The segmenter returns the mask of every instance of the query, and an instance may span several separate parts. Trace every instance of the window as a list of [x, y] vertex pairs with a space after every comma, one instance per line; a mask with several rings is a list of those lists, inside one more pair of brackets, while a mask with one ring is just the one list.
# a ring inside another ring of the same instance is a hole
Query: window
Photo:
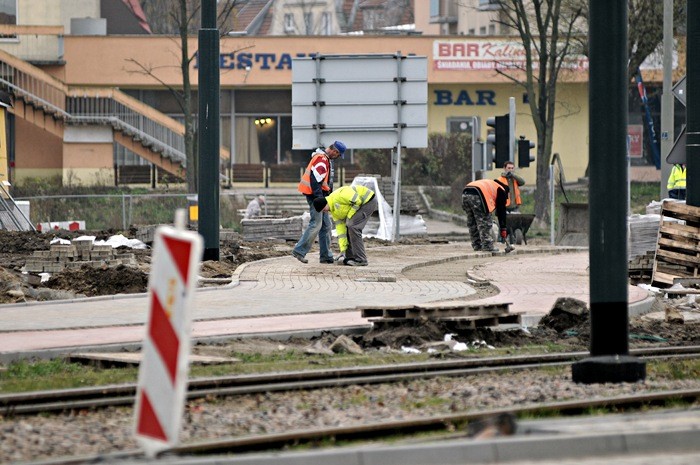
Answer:
[[473, 129], [473, 120], [472, 116], [467, 118], [448, 118], [447, 123], [448, 129], [448, 133], [460, 133], [464, 132], [472, 134]]
[[17, 25], [17, 0], [0, 0], [0, 24], [5, 25]]
[[479, 34], [482, 35], [486, 35], [486, 28], [487, 27], [483, 26], [481, 28], [480, 26]]
[[331, 13], [325, 12], [324, 12], [321, 17], [321, 27], [320, 34], [323, 35], [331, 35], [332, 33], [331, 21], [332, 21]]
[[284, 32], [287, 33], [293, 33], [297, 30], [296, 29], [294, 18], [294, 15], [289, 13], [284, 15]]
[[304, 18], [305, 34], [308, 35], [312, 35], [313, 33], [313, 14], [311, 13], [304, 13]]
[[382, 22], [382, 15], [380, 11], [367, 9], [363, 11], [363, 29], [369, 31], [381, 28]]
[[495, 35], [496, 33], [496, 31], [495, 24], [490, 24], [489, 27], [489, 34], [491, 35]]
[[501, 0], [479, 0], [479, 9], [482, 10], [495, 10], [500, 8], [499, 1]]
[[430, 0], [430, 17], [436, 17], [440, 16], [440, 0]]

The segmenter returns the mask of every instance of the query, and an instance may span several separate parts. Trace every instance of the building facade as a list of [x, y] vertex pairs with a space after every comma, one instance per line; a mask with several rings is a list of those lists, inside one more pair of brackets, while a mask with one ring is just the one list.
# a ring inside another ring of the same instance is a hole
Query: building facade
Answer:
[[[126, 0], [110, 2], [111, 8], [121, 7], [117, 22], [105, 17], [105, 0], [62, 0], [56, 10], [44, 15], [33, 0], [17, 0], [15, 42], [0, 43], [0, 84], [14, 95], [16, 106], [11, 109], [9, 155], [14, 183], [28, 178], [57, 177], [69, 184], [114, 184], [123, 165], [151, 165], [181, 178], [184, 160], [182, 116], [176, 97], [168, 90], [183, 85], [179, 65], [179, 43], [170, 36], [150, 35], [137, 2]], [[222, 173], [236, 166], [305, 165], [309, 151], [292, 149], [292, 59], [315, 54], [396, 54], [426, 56], [428, 65], [428, 133], [473, 132], [475, 118], [482, 122], [477, 138], [486, 138], [486, 119], [509, 112], [509, 98], [515, 98], [517, 119], [516, 134], [536, 141], [535, 129], [523, 91], [509, 79], [522, 59], [522, 47], [510, 36], [488, 35], [484, 36], [411, 34], [300, 36], [300, 11], [288, 8], [296, 2], [248, 2], [261, 8], [250, 17], [266, 18], [268, 31], [285, 22], [297, 29], [265, 36], [234, 35], [221, 37], [219, 53]], [[559, 86], [553, 150], [561, 155], [568, 179], [583, 176], [587, 165], [588, 100], [587, 91], [587, 63], [581, 59], [562, 74]], [[401, 23], [405, 15], [388, 20], [390, 10], [374, 10], [381, 2], [310, 2], [319, 7], [310, 12], [313, 25], [326, 24], [332, 31]], [[429, 31], [439, 28], [426, 2], [417, 2], [416, 27], [424, 20]], [[198, 62], [194, 59], [189, 71], [197, 99]], [[534, 182], [535, 166], [521, 172], [528, 182]], [[197, 37], [190, 37], [189, 51], [197, 51]], [[31, 50], [43, 50], [41, 59], [31, 55]], [[95, 21], [80, 22], [86, 13]], [[30, 44], [37, 38], [49, 45]], [[313, 26], [312, 34], [324, 34]]]

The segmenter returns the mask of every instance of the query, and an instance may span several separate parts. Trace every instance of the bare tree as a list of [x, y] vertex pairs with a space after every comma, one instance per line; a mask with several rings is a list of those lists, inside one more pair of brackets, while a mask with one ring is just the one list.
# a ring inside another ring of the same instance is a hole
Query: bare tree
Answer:
[[[180, 51], [179, 66], [182, 77], [182, 83], [181, 87], [172, 86], [159, 79], [155, 68], [135, 60], [128, 60], [137, 67], [138, 72], [149, 75], [170, 91], [177, 102], [184, 116], [185, 132], [184, 136], [187, 168], [186, 173], [186, 179], [189, 192], [197, 192], [198, 166], [198, 153], [195, 122], [197, 115], [193, 107], [192, 90], [190, 71], [191, 64], [196, 55], [196, 51], [191, 53], [189, 49], [188, 38], [201, 28], [201, 0], [142, 0], [143, 9], [149, 19], [149, 23], [153, 32], [157, 34], [174, 35], [173, 40], [177, 42]], [[224, 31], [231, 30], [230, 25], [238, 0], [225, 0], [217, 2], [217, 22], [219, 29]]]
[[[640, 66], [650, 55], [659, 50], [663, 39], [663, 18], [664, 2], [659, 0], [628, 0], [628, 54], [629, 60], [627, 70], [628, 78], [630, 85], [634, 85], [635, 77]], [[686, 0], [673, 0], [674, 34], [685, 35], [686, 11]], [[585, 19], [587, 30], [588, 8], [588, 0], [579, 0], [582, 11], [582, 15]], [[583, 36], [580, 45], [587, 55], [587, 37]]]
[[[532, 119], [537, 132], [536, 159], [535, 215], [539, 221], [545, 222], [548, 218], [548, 167], [552, 153], [555, 113], [557, 106], [557, 85], [567, 60], [571, 55], [579, 52], [573, 40], [578, 32], [577, 28], [582, 12], [577, 0], [500, 0], [500, 24], [516, 32], [524, 46], [525, 64], [519, 73], [499, 69], [499, 73], [523, 87], [528, 99]], [[571, 111], [562, 106], [563, 111]]]

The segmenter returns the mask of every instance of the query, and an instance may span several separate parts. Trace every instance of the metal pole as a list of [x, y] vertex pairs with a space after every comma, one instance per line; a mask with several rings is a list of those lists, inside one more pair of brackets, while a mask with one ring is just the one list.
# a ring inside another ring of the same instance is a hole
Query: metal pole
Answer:
[[700, 206], [700, 116], [697, 111], [700, 107], [700, 65], [698, 61], [700, 57], [700, 6], [697, 1], [687, 1], [687, 90], [687, 103], [686, 107], [687, 129], [686, 157], [687, 165], [687, 205]]
[[671, 165], [666, 162], [666, 158], [669, 154], [673, 146], [674, 138], [674, 97], [672, 93], [672, 79], [673, 27], [673, 0], [664, 0], [663, 27], [663, 90], [661, 100], [661, 167], [660, 190], [660, 198], [668, 198], [667, 181], [669, 177], [671, 169]]
[[590, 301], [591, 329], [590, 357], [572, 365], [573, 381], [587, 383], [637, 381], [645, 377], [645, 365], [628, 355], [628, 266], [626, 233], [627, 227], [626, 202], [627, 195], [626, 168], [628, 105], [627, 56], [627, 31], [628, 23], [627, 0], [589, 0], [589, 50], [590, 54], [589, 111], [589, 162], [590, 166], [589, 213]]
[[397, 146], [394, 194], [394, 201], [393, 210], [394, 216], [392, 240], [394, 242], [398, 241], [400, 237], [400, 218], [401, 196], [401, 161], [402, 155], [401, 151], [402, 141], [402, 131], [403, 123], [401, 118], [403, 101], [402, 100], [402, 84], [405, 80], [402, 75], [402, 62], [403, 58], [400, 51], [395, 56], [397, 60], [397, 103]]
[[126, 209], [125, 198], [126, 194], [122, 194], [122, 226], [124, 230], [128, 229], [126, 217]]
[[199, 70], [198, 77], [199, 99], [199, 176], [198, 191], [199, 213], [198, 229], [204, 240], [203, 260], [219, 260], [219, 171], [220, 111], [219, 107], [220, 79], [218, 66], [219, 50], [219, 32], [216, 26], [216, 0], [203, 0], [201, 5], [202, 17], [202, 26], [198, 35]]
[[554, 167], [551, 163], [549, 169], [549, 181], [550, 211], [550, 244], [554, 246], [555, 240], [555, 225], [554, 227], [555, 219], [555, 192]]

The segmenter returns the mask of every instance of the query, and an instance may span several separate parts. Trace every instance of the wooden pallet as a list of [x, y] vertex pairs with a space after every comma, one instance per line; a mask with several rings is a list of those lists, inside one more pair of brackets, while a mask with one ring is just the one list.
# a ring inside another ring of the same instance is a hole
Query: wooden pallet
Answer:
[[[662, 221], [659, 230], [655, 257], [652, 275], [652, 285], [658, 287], [667, 287], [673, 285], [675, 278], [700, 278], [700, 207], [689, 206], [683, 203], [671, 201], [664, 201], [661, 209]], [[685, 224], [663, 221], [664, 217], [673, 218], [684, 221]]]
[[362, 318], [389, 318], [394, 319], [398, 318], [409, 319], [427, 318], [432, 319], [442, 319], [450, 317], [495, 317], [509, 314], [509, 303], [480, 305], [471, 305], [467, 303], [449, 303], [445, 304], [437, 303], [426, 303], [426, 304], [402, 306], [388, 306], [366, 307], [360, 308]]
[[[509, 314], [511, 315], [493, 316], [480, 316], [476, 315], [468, 316], [448, 317], [428, 318], [429, 321], [436, 321], [442, 323], [453, 331], [482, 328], [494, 328], [500, 325], [511, 324], [521, 325], [522, 321], [521, 315], [517, 314]], [[414, 324], [420, 319], [414, 318], [370, 318], [369, 321], [373, 323], [374, 327], [379, 330], [399, 327]]]
[[385, 329], [414, 324], [418, 321], [424, 320], [441, 322], [454, 331], [487, 327], [496, 327], [503, 324], [521, 324], [522, 318], [520, 314], [509, 314], [510, 303], [486, 304], [473, 304], [458, 302], [438, 302], [415, 305], [383, 306], [364, 307], [360, 308], [362, 317], [369, 319], [377, 329]]

